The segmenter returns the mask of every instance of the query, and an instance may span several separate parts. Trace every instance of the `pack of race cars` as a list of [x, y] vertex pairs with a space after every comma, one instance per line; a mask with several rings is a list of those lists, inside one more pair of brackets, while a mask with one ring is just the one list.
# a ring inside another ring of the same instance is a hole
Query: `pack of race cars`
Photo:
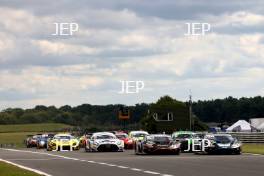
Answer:
[[178, 155], [182, 152], [192, 152], [198, 154], [241, 154], [241, 142], [236, 138], [228, 134], [197, 133], [189, 131], [181, 131], [175, 132], [171, 135], [163, 134], [149, 134], [148, 132], [140, 130], [141, 131], [130, 131], [128, 134], [122, 131], [89, 133], [77, 138], [73, 135], [68, 133], [48, 134], [37, 134], [29, 137], [25, 140], [26, 148], [35, 147], [39, 149], [44, 148], [48, 151], [68, 151], [79, 150], [80, 148], [84, 148], [86, 152], [122, 152], [128, 149], [133, 149], [136, 154], [169, 154]]

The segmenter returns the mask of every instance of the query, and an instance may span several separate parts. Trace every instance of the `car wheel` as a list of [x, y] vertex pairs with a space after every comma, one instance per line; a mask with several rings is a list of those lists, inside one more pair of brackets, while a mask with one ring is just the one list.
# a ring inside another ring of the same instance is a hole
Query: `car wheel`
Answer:
[[174, 152], [174, 155], [180, 155], [180, 150], [178, 150]]
[[241, 149], [238, 150], [234, 152], [236, 155], [240, 155], [241, 153]]
[[90, 143], [88, 145], [89, 147], [88, 150], [86, 146], [85, 148], [86, 152], [92, 152], [91, 146]]
[[136, 144], [134, 150], [136, 155], [139, 155], [138, 148], [138, 146]]

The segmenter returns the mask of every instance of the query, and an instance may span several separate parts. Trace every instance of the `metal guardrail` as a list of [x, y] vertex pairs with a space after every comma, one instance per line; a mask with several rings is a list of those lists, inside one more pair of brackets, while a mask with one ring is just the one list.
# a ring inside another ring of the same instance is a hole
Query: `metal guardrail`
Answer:
[[9, 143], [11, 144], [0, 144], [0, 148], [16, 148], [16, 145], [13, 143]]
[[236, 137], [243, 143], [264, 143], [264, 132], [226, 132], [226, 134], [230, 134], [235, 137]]

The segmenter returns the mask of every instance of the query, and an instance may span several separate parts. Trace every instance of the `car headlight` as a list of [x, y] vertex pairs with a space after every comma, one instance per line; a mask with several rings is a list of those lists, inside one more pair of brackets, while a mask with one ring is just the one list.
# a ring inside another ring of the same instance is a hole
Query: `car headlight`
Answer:
[[121, 146], [119, 145], [123, 145], [123, 141], [119, 141], [118, 140], [117, 145]]
[[169, 147], [174, 148], [179, 148], [180, 147], [180, 143], [175, 143], [177, 144], [173, 144]]
[[234, 143], [234, 145], [233, 143], [231, 147], [234, 148], [239, 148], [241, 145], [241, 143]]
[[145, 144], [150, 145], [151, 145], [151, 146], [155, 144], [154, 142], [150, 141], [149, 141]]

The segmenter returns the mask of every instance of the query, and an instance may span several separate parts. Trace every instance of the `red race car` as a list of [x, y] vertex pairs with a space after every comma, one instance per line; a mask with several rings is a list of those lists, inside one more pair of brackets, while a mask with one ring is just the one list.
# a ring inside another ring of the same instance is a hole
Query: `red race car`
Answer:
[[32, 136], [27, 136], [29, 137], [25, 140], [26, 146], [27, 148], [36, 147], [37, 147], [37, 143], [38, 139], [39, 138], [43, 135], [40, 134], [39, 134]]
[[124, 148], [127, 149], [132, 149], [133, 147], [133, 140], [129, 138], [127, 134], [122, 132], [119, 132], [115, 134], [117, 138], [124, 141]]

